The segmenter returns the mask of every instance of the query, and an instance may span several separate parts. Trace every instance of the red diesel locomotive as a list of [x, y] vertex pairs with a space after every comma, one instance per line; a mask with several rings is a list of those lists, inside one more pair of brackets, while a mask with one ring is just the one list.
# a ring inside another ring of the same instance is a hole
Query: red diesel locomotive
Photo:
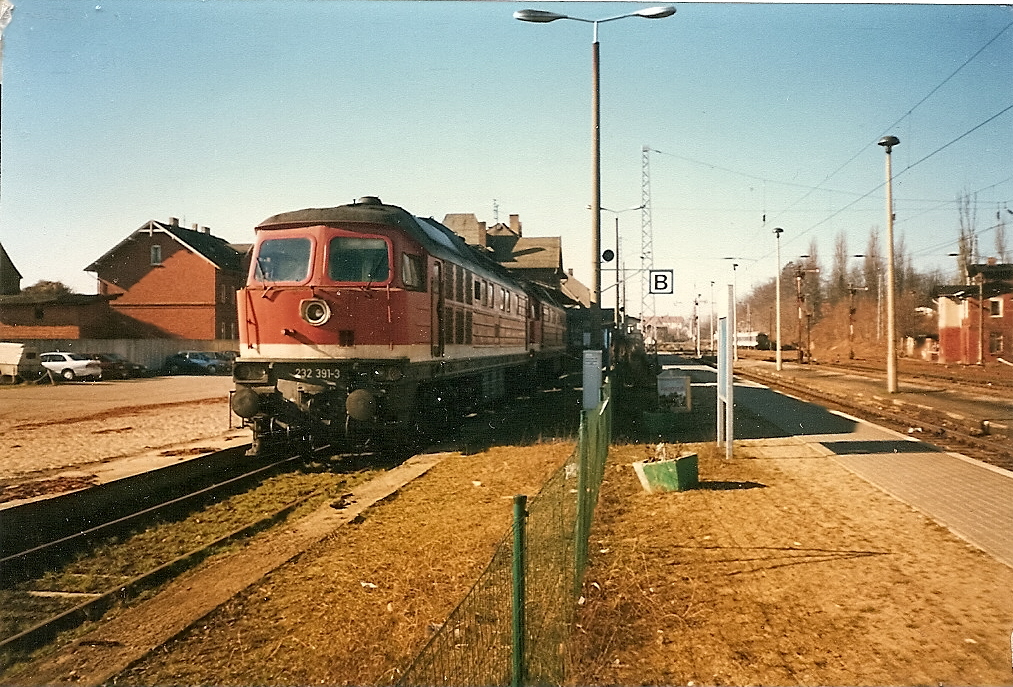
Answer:
[[239, 298], [240, 356], [235, 362], [232, 410], [254, 429], [253, 454], [261, 453], [275, 444], [301, 441], [350, 448], [365, 444], [396, 445], [421, 431], [444, 425], [517, 387], [528, 386], [562, 368], [565, 355], [565, 313], [557, 296], [546, 287], [519, 279], [436, 220], [416, 217], [375, 197], [366, 197], [351, 205], [295, 211], [272, 216], [257, 226], [248, 281]]

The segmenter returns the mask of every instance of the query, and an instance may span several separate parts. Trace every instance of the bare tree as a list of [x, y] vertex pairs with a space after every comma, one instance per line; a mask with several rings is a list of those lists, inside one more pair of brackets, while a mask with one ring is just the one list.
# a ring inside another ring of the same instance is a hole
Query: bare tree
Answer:
[[879, 292], [881, 276], [885, 274], [885, 263], [880, 245], [879, 230], [879, 226], [874, 226], [870, 228], [870, 233], [865, 253], [865, 257], [862, 270], [866, 287], [875, 293]]
[[959, 227], [958, 240], [958, 264], [959, 276], [965, 283], [969, 283], [969, 265], [979, 262], [976, 229], [976, 203], [977, 195], [966, 192], [957, 197]]
[[848, 292], [849, 282], [849, 259], [846, 234], [842, 231], [836, 236], [832, 267], [827, 286], [827, 296], [829, 303], [834, 304], [846, 296]]
[[996, 252], [1000, 262], [1004, 264], [1009, 262], [1006, 234], [1005, 219], [1005, 214], [1002, 209], [997, 208], [996, 215], [997, 220], [995, 236], [995, 242]]
[[75, 293], [72, 288], [58, 281], [54, 281], [40, 280], [33, 285], [23, 288], [21, 293], [26, 295], [55, 296]]
[[913, 265], [912, 259], [907, 250], [905, 238], [902, 233], [895, 243], [894, 252], [895, 279], [897, 292], [902, 293], [910, 288], [912, 279]]

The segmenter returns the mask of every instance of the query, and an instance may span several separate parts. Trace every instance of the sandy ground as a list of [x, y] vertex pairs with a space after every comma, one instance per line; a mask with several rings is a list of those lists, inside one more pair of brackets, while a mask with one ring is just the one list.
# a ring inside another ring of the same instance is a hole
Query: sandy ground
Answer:
[[784, 448], [771, 441], [744, 441], [731, 461], [701, 453], [701, 488], [679, 493], [645, 494], [630, 465], [645, 458], [644, 446], [616, 449], [603, 485], [591, 550], [597, 553], [588, 574], [573, 684], [860, 685], [1011, 685], [1010, 632], [1013, 627], [1013, 571], [844, 469], [834, 458], [802, 453], [786, 458]]
[[0, 486], [47, 476], [71, 469], [80, 473], [109, 460], [168, 450], [175, 446], [232, 437], [236, 441], [242, 441], [245, 432], [230, 429], [230, 421], [238, 426], [238, 419], [230, 416], [227, 396], [233, 384], [230, 377], [198, 377], [181, 376], [91, 383], [81, 382], [53, 385], [0, 386]]

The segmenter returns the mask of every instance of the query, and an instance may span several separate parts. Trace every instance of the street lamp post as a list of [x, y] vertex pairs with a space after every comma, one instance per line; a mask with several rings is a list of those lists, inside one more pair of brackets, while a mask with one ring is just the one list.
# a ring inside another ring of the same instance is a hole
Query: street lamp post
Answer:
[[732, 264], [733, 272], [732, 307], [732, 312], [730, 318], [733, 352], [733, 361], [738, 361], [738, 323], [737, 310], [738, 306], [737, 283], [737, 272], [738, 262]]
[[673, 15], [676, 11], [675, 6], [657, 6], [599, 20], [591, 20], [543, 10], [529, 9], [520, 10], [512, 14], [514, 18], [525, 22], [544, 23], [564, 19], [593, 24], [592, 65], [592, 245], [593, 300], [590, 306], [591, 348], [601, 348], [603, 343], [602, 335], [600, 302], [601, 290], [600, 246], [601, 242], [600, 144], [599, 57], [598, 24], [630, 17], [640, 17], [650, 19], [659, 19]]
[[708, 350], [713, 354], [715, 351], [715, 320], [716, 318], [715, 311], [714, 288], [715, 282], [710, 280], [710, 340]]
[[887, 237], [887, 301], [886, 305], [887, 313], [887, 341], [886, 364], [887, 388], [888, 393], [897, 393], [898, 389], [897, 377], [895, 279], [893, 226], [894, 222], [892, 194], [892, 177], [891, 158], [892, 148], [900, 143], [899, 139], [894, 136], [885, 136], [878, 141], [878, 145], [883, 146], [885, 150]]
[[773, 231], [775, 235], [776, 243], [776, 257], [777, 267], [775, 287], [775, 310], [776, 326], [775, 330], [776, 344], [776, 370], [781, 371], [783, 367], [781, 343], [781, 269], [780, 246], [780, 236], [783, 232], [783, 228], [775, 228]]
[[737, 269], [739, 265], [738, 261], [747, 260], [753, 260], [753, 258], [741, 257], [724, 257], [723, 260], [732, 260], [733, 279], [729, 318], [728, 323], [732, 343], [733, 355], [733, 361], [738, 361], [738, 317], [737, 310], [738, 306], [737, 285]]

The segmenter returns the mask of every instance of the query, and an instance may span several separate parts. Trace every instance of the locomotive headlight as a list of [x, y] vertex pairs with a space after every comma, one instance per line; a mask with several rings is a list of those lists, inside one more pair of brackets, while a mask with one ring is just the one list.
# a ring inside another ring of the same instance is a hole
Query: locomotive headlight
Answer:
[[267, 363], [259, 363], [247, 362], [241, 363], [237, 362], [234, 367], [233, 374], [235, 380], [245, 382], [259, 382], [263, 383], [269, 381], [269, 367]]
[[331, 310], [329, 305], [326, 301], [319, 299], [307, 299], [300, 302], [300, 316], [308, 323], [313, 326], [320, 326], [328, 322], [331, 316]]

